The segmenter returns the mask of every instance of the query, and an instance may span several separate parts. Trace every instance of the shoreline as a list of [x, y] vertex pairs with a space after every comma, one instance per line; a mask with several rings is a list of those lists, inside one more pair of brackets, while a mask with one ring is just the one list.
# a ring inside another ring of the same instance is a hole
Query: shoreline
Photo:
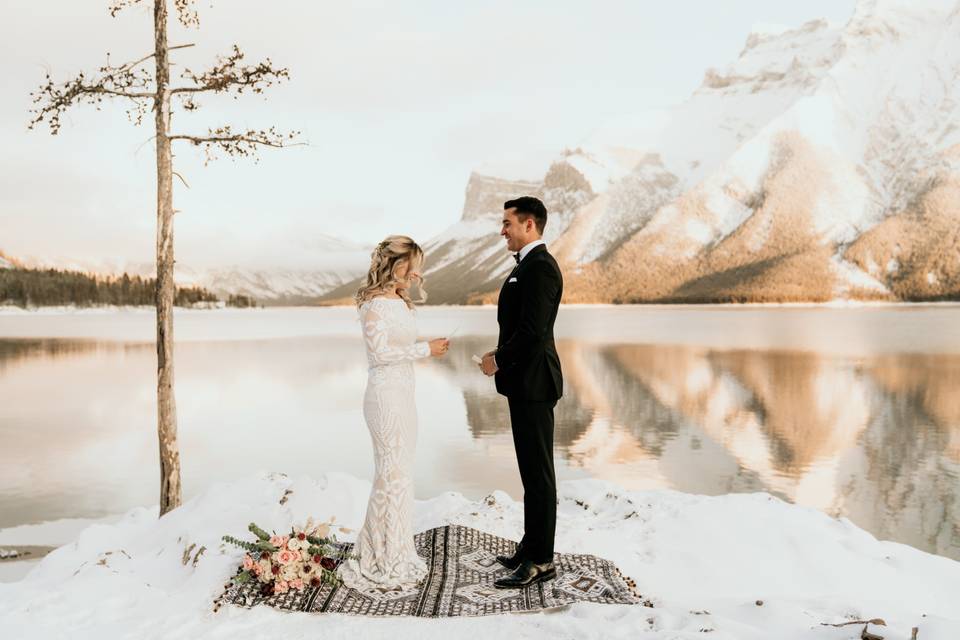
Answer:
[[[744, 350], [805, 352], [858, 357], [893, 354], [960, 354], [960, 323], [956, 322], [960, 303], [926, 303], [803, 304], [671, 305], [563, 305], [554, 333], [556, 340], [574, 340], [588, 343], [680, 346], [719, 351]], [[320, 338], [360, 338], [357, 314], [353, 307], [266, 307], [257, 309], [175, 310], [177, 343]], [[156, 338], [154, 307], [58, 308], [13, 311], [0, 309], [0, 339], [92, 339], [108, 342], [154, 343]], [[418, 330], [423, 340], [455, 333], [460, 338], [495, 339], [497, 326], [495, 306], [431, 306], [418, 307]]]
[[[0, 545], [0, 563], [12, 563], [31, 560], [40, 560], [58, 547], [53, 546], [10, 544]], [[7, 555], [12, 552], [18, 554], [13, 556]]]
[[[661, 302], [637, 303], [562, 303], [560, 307], [570, 309], [741, 309], [786, 308], [815, 309], [905, 308], [941, 308], [960, 307], [960, 301], [891, 301], [839, 299], [825, 302], [767, 302], [665, 303]], [[155, 313], [155, 305], [50, 306], [22, 307], [14, 305], [0, 305], [0, 316], [11, 315], [105, 314], [118, 312]], [[279, 310], [352, 310], [354, 305], [268, 305], [256, 307], [174, 307], [174, 313], [260, 313]], [[425, 304], [417, 307], [421, 309], [496, 309], [496, 304]]]

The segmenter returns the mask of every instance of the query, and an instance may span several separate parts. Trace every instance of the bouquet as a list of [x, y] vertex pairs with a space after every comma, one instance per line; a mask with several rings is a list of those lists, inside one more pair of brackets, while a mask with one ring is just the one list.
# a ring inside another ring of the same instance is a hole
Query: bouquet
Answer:
[[[293, 527], [287, 535], [269, 534], [254, 523], [250, 523], [248, 530], [258, 538], [255, 542], [242, 541], [228, 535], [221, 539], [247, 551], [243, 558], [242, 570], [232, 579], [238, 584], [256, 579], [261, 585], [261, 593], [265, 595], [285, 593], [291, 589], [300, 590], [309, 587], [317, 587], [324, 583], [339, 584], [341, 580], [335, 571], [339, 561], [356, 556], [346, 553], [336, 546], [336, 536], [330, 533], [333, 523], [314, 524], [311, 517], [303, 527]], [[341, 528], [345, 533], [350, 530]]]

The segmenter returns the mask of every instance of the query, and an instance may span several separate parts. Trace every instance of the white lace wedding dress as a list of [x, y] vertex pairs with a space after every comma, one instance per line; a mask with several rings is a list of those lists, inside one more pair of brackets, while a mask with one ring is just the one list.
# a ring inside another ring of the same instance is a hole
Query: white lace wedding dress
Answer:
[[360, 560], [350, 559], [340, 566], [340, 574], [347, 586], [361, 590], [373, 588], [387, 589], [412, 587], [426, 575], [426, 566], [416, 553], [412, 528], [412, 516], [414, 493], [412, 476], [417, 430], [413, 361], [431, 355], [428, 342], [416, 342], [417, 331], [415, 315], [402, 299], [378, 297], [361, 305], [360, 314], [369, 368], [368, 379], [363, 405], [363, 412], [372, 440], [375, 465], [375, 475], [364, 523], [358, 534], [354, 552], [360, 556]]

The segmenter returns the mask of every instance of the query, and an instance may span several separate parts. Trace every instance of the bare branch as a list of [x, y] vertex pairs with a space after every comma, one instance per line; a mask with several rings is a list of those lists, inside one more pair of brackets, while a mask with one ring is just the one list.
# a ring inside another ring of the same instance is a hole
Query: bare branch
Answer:
[[171, 172], [181, 180], [185, 187], [190, 188], [188, 183], [187, 182], [180, 173], [179, 173], [175, 171]]
[[[155, 53], [151, 53], [133, 62], [124, 65], [121, 69], [131, 69], [136, 66], [146, 61], [155, 57]], [[189, 44], [179, 45], [168, 47], [167, 52], [171, 51], [195, 46], [194, 42]], [[108, 54], [108, 60], [109, 58], [109, 52]]]
[[115, 67], [110, 64], [108, 55], [108, 63], [99, 69], [99, 75], [89, 80], [83, 72], [73, 79], [62, 83], [54, 83], [49, 73], [46, 76], [46, 83], [31, 95], [34, 107], [31, 111], [33, 118], [27, 127], [31, 129], [43, 122], [47, 122], [52, 134], [56, 135], [61, 127], [60, 118], [69, 107], [82, 103], [95, 104], [98, 111], [103, 100], [107, 97], [117, 96], [129, 99], [134, 103], [127, 112], [130, 120], [136, 124], [140, 124], [149, 107], [149, 100], [154, 100], [153, 77], [150, 72], [135, 67], [140, 61]]
[[231, 156], [238, 157], [255, 157], [260, 146], [280, 148], [292, 146], [304, 146], [305, 143], [296, 141], [299, 131], [284, 133], [278, 132], [274, 126], [266, 130], [248, 130], [242, 133], [234, 133], [229, 125], [214, 129], [210, 129], [207, 136], [175, 135], [168, 136], [170, 140], [185, 140], [196, 146], [203, 146], [206, 157], [205, 165], [216, 158], [216, 153], [218, 149]]
[[136, 156], [142, 148], [144, 146], [148, 143], [152, 141], [157, 137], [155, 135], [150, 137], [138, 146], [136, 150], [134, 152], [134, 156]]
[[289, 79], [289, 70], [285, 68], [274, 68], [272, 61], [268, 58], [261, 62], [251, 65], [243, 64], [244, 54], [236, 44], [228, 56], [218, 56], [216, 65], [202, 73], [195, 73], [186, 68], [180, 77], [192, 82], [192, 86], [171, 89], [172, 94], [183, 93], [213, 92], [218, 93], [232, 91], [240, 94], [247, 90], [258, 93], [278, 82]]
[[883, 619], [875, 618], [877, 619], [861, 620], [854, 620], [841, 623], [828, 623], [820, 622], [821, 626], [842, 627], [851, 625], [870, 624], [877, 626], [887, 626]]
[[[196, 10], [193, 8], [194, 0], [174, 0], [174, 5], [176, 9], [179, 21], [185, 26], [190, 27], [190, 26], [199, 27], [199, 16]], [[144, 0], [113, 0], [109, 7], [109, 12], [111, 17], [115, 17], [121, 10], [141, 3]]]

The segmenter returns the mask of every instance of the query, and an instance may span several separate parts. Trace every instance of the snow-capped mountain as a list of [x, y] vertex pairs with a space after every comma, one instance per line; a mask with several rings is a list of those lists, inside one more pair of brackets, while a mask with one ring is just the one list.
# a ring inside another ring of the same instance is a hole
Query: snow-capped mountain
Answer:
[[960, 129], [956, 126], [960, 99], [960, 4], [957, 0], [861, 0], [845, 26], [816, 20], [790, 30], [750, 34], [739, 57], [724, 69], [707, 69], [702, 84], [687, 101], [664, 113], [641, 114], [632, 122], [612, 123], [557, 159], [541, 181], [531, 182], [473, 174], [469, 179], [461, 221], [428, 243], [427, 279], [432, 302], [489, 301], [511, 266], [497, 233], [503, 200], [525, 194], [541, 195], [551, 213], [546, 239], [566, 270], [566, 301], [821, 301], [839, 298], [933, 299], [960, 295]]
[[356, 259], [346, 265], [319, 265], [315, 269], [257, 268], [229, 267], [190, 272], [185, 269], [178, 273], [178, 282], [193, 282], [215, 293], [222, 298], [232, 294], [240, 294], [252, 297], [263, 304], [302, 304], [315, 302], [318, 298], [347, 281], [351, 281], [364, 272], [369, 263], [369, 250], [357, 253]]
[[582, 299], [647, 300], [824, 300], [838, 297], [931, 298], [955, 294], [960, 286], [960, 258], [957, 254], [957, 210], [950, 195], [956, 174], [952, 162], [960, 135], [953, 127], [960, 92], [949, 79], [960, 73], [960, 18], [956, 1], [868, 0], [859, 3], [851, 20], [840, 29], [818, 21], [778, 35], [751, 36], [739, 59], [724, 72], [708, 71], [702, 86], [677, 113], [678, 126], [666, 126], [660, 144], [668, 169], [679, 176], [683, 192], [657, 211], [606, 260], [588, 264], [574, 281], [572, 295]]

